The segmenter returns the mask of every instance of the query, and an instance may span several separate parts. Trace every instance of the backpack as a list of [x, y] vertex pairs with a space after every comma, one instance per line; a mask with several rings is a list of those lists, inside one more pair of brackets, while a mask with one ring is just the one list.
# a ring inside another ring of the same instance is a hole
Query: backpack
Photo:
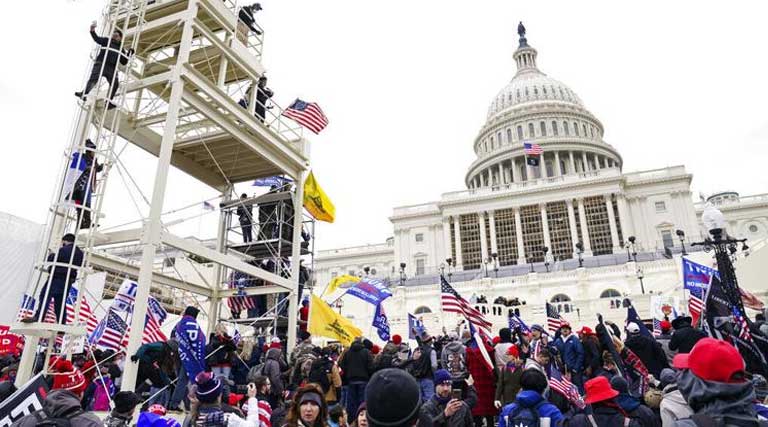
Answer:
[[467, 367], [465, 357], [466, 356], [459, 352], [455, 352], [451, 353], [446, 353], [446, 364], [445, 368], [451, 375], [453, 379], [463, 378], [467, 377]]
[[532, 407], [523, 407], [518, 404], [515, 408], [509, 415], [505, 416], [506, 425], [510, 427], [540, 427], [540, 421], [539, 408], [547, 402], [543, 400]]
[[263, 376], [264, 374], [264, 368], [266, 363], [261, 363], [257, 365], [256, 365], [251, 368], [250, 369], [247, 374], [247, 382], [250, 383], [254, 382], [257, 376]]
[[758, 418], [741, 415], [719, 415], [715, 417], [702, 414], [693, 414], [690, 418], [697, 426], [702, 427], [763, 427], [768, 426], [768, 421], [762, 420], [756, 419]]
[[74, 409], [64, 414], [60, 417], [51, 417], [44, 409], [33, 413], [33, 414], [37, 420], [36, 426], [59, 427], [72, 427], [71, 419], [79, 415], [85, 413], [79, 408], [74, 408]]
[[331, 382], [329, 377], [330, 369], [324, 359], [318, 359], [313, 362], [311, 366], [310, 371], [307, 377], [308, 382], [313, 383], [317, 383], [322, 387], [323, 391], [327, 393], [331, 387]]

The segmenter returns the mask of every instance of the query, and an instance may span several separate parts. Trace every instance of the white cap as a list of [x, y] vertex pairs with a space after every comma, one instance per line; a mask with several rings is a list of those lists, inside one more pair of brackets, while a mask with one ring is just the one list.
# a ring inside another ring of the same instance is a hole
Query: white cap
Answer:
[[279, 337], [276, 336], [271, 339], [271, 343], [281, 343], [281, 341]]
[[632, 322], [628, 324], [626, 328], [629, 334], [634, 334], [641, 332], [639, 327], [636, 323]]

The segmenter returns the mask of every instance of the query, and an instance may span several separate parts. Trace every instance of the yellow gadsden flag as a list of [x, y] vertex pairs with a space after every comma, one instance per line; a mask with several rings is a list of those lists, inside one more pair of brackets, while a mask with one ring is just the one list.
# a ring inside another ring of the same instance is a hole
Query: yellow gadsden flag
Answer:
[[323, 293], [333, 294], [338, 288], [340, 286], [347, 283], [357, 283], [361, 281], [360, 277], [348, 275], [342, 275], [332, 279], [329, 283], [326, 290]]
[[333, 204], [317, 182], [312, 172], [310, 172], [304, 183], [304, 190], [303, 205], [315, 219], [326, 222], [333, 223], [335, 218], [335, 208]]
[[348, 320], [336, 312], [325, 302], [312, 293], [311, 299], [308, 326], [308, 332], [311, 334], [325, 337], [337, 340], [345, 346], [349, 346], [356, 337], [362, 336], [362, 331]]

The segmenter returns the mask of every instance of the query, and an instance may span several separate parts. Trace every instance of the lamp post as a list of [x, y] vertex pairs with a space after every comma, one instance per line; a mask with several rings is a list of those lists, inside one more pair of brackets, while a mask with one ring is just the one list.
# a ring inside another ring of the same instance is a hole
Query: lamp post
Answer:
[[529, 257], [528, 260], [527, 260], [530, 266], [530, 273], [534, 273], [533, 258], [531, 257]]
[[443, 276], [444, 276], [445, 268], [445, 263], [441, 263], [439, 267], [440, 271], [440, 275]]
[[493, 261], [494, 267], [494, 273], [496, 278], [498, 278], [499, 263], [498, 262], [498, 253], [494, 252], [491, 255]]
[[542, 251], [544, 259], [544, 264], [547, 272], [549, 272], [549, 266], [550, 264], [547, 257], [547, 252], [548, 254], [549, 248], [545, 246], [543, 248], [542, 246]]
[[577, 252], [578, 256], [579, 268], [583, 268], [583, 259], [582, 255], [584, 251], [584, 247], [582, 242], [578, 241], [575, 245]]
[[687, 254], [684, 241], [685, 237], [685, 233], [683, 230], [679, 229], [677, 231], [676, 229], [676, 234], [678, 237], [680, 241], [682, 249], [682, 256], [686, 256], [689, 254]]
[[482, 261], [484, 273], [484, 277], [488, 278], [488, 265], [491, 261], [490, 258], [484, 258]]
[[731, 305], [736, 307], [744, 314], [744, 309], [737, 279], [731, 257], [736, 255], [738, 251], [737, 244], [742, 243], [741, 251], [746, 251], [750, 248], [746, 245], [746, 239], [736, 239], [729, 237], [725, 229], [725, 219], [723, 214], [716, 208], [712, 205], [708, 203], [702, 214], [702, 221], [712, 237], [705, 238], [702, 242], [694, 242], [690, 246], [702, 246], [706, 252], [714, 251], [720, 278], [720, 282], [726, 297], [728, 298]]
[[452, 269], [453, 259], [449, 257], [445, 260], [448, 266], [448, 274], [449, 282], [452, 275]]
[[644, 277], [642, 269], [639, 266], [636, 273], [640, 283], [641, 289], [641, 293], [644, 294], [645, 294], [643, 279]]
[[405, 272], [406, 264], [407, 263], [401, 262], [400, 265], [400, 286], [404, 286], [406, 278]]
[[363, 270], [366, 277], [369, 276], [370, 273], [370, 269], [371, 270], [369, 266], [365, 266]]
[[630, 247], [631, 245], [633, 252], [634, 250], [634, 245], [636, 240], [635, 236], [628, 236], [628, 241], [625, 245], [627, 252], [627, 262], [629, 262], [632, 260], [630, 256]]

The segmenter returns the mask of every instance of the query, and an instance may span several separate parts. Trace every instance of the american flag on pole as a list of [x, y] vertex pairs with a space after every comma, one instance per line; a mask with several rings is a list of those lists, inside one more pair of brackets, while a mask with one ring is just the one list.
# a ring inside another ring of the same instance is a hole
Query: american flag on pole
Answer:
[[162, 306], [158, 300], [153, 297], [149, 297], [148, 302], [148, 307], [145, 324], [142, 337], [142, 343], [145, 344], [155, 342], [167, 341], [167, 338], [160, 328], [168, 315], [167, 311]]
[[686, 287], [689, 291], [689, 300], [688, 309], [693, 321], [693, 325], [697, 323], [700, 317], [704, 307], [704, 302], [706, 289], [702, 287]]
[[653, 320], [653, 327], [652, 334], [654, 337], [658, 337], [662, 334], [661, 321], [655, 318]]
[[521, 332], [526, 333], [530, 333], [531, 331], [529, 327], [525, 323], [518, 315], [513, 314], [509, 316], [509, 328], [513, 330], [519, 328]]
[[557, 392], [567, 398], [569, 402], [580, 408], [584, 408], [585, 404], [582, 399], [577, 387], [569, 380], [562, 376], [561, 372], [554, 366], [550, 374], [549, 384], [552, 390]]
[[556, 332], [565, 322], [562, 318], [557, 310], [552, 304], [546, 303], [546, 313], [548, 329], [553, 332]]
[[443, 276], [441, 276], [441, 298], [443, 311], [461, 314], [466, 318], [468, 322], [475, 326], [479, 331], [487, 336], [491, 336], [491, 332], [492, 324], [477, 310], [469, 305], [467, 301], [459, 295], [457, 291], [453, 289]]
[[90, 342], [101, 347], [118, 351], [123, 347], [123, 340], [127, 335], [128, 326], [124, 320], [112, 310], [110, 309], [105, 317], [98, 326], [91, 337]]
[[[96, 329], [98, 322], [95, 315], [92, 311], [86, 297], [83, 295], [81, 298], [81, 306], [79, 319], [86, 322], [86, 330], [89, 335]], [[70, 290], [65, 303], [65, 314], [66, 324], [75, 324], [75, 316], [76, 300], [78, 292], [73, 286]]]
[[742, 314], [739, 308], [735, 306], [732, 307], [734, 323], [739, 326], [739, 330], [738, 337], [743, 340], [748, 341], [752, 341], [752, 336], [750, 332], [748, 323], [746, 319]]
[[55, 305], [54, 298], [50, 298], [49, 303], [47, 307], [43, 321], [43, 323], [57, 323], [57, 313], [55, 313]]
[[298, 98], [281, 114], [292, 119], [301, 125], [307, 128], [316, 134], [323, 130], [328, 124], [328, 119], [320, 108], [318, 104], [313, 102], [305, 102]]
[[532, 143], [524, 143], [524, 153], [527, 155], [533, 156], [537, 156], [542, 155], [543, 151], [542, 147], [538, 144]]
[[22, 300], [17, 316], [16, 321], [18, 322], [25, 318], [34, 316], [35, 310], [35, 298], [32, 297], [24, 293]]

